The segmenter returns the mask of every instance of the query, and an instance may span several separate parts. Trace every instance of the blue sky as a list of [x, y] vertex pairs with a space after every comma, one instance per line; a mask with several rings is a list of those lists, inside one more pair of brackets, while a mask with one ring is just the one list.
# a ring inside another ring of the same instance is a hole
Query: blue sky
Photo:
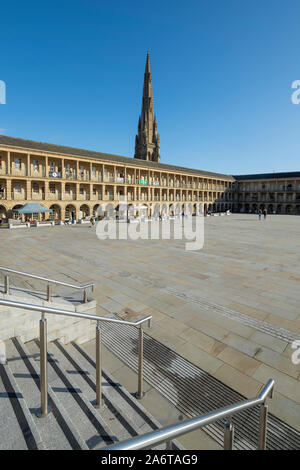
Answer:
[[232, 174], [300, 170], [300, 105], [291, 104], [292, 82], [300, 78], [299, 46], [300, 42], [300, 0], [153, 0], [146, 2], [132, 0], [108, 2], [91, 0], [37, 1], [2, 2], [0, 37], [0, 80], [5, 81], [7, 88], [7, 103], [0, 106], [0, 129], [7, 135], [129, 156], [133, 156], [135, 135], [141, 106], [143, 79], [147, 48], [150, 53], [154, 93], [154, 102], [161, 142], [161, 162]]

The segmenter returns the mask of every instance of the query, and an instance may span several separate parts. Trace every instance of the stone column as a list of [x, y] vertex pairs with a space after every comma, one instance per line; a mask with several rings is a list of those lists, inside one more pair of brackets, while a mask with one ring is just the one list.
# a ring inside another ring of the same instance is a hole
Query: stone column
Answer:
[[11, 161], [10, 152], [7, 152], [7, 157], [6, 170], [6, 174], [11, 174]]
[[31, 200], [32, 199], [31, 190], [31, 182], [30, 180], [26, 180], [26, 195], [25, 199], [27, 200]]
[[31, 175], [31, 171], [30, 158], [30, 154], [27, 154], [27, 173], [26, 171], [27, 176], [30, 176]]
[[11, 200], [12, 199], [11, 188], [11, 183], [12, 183], [11, 179], [7, 179], [6, 182], [6, 198], [7, 200]]
[[49, 181], [46, 181], [45, 179], [44, 183], [45, 199], [46, 200], [50, 200], [49, 191]]
[[47, 177], [49, 177], [49, 167], [48, 160], [48, 156], [46, 156], [45, 159], [45, 177], [49, 178]]

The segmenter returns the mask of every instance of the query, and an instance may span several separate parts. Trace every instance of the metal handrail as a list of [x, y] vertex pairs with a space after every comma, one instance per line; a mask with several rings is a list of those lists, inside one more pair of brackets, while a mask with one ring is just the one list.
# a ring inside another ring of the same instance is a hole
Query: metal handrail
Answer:
[[96, 321], [96, 407], [101, 407], [102, 403], [102, 363], [101, 340], [101, 322], [108, 322], [139, 327], [138, 366], [138, 390], [135, 396], [139, 399], [144, 397], [143, 388], [143, 324], [147, 321], [150, 328], [152, 316], [150, 315], [134, 322], [113, 318], [84, 313], [85, 312], [74, 312], [67, 310], [57, 308], [26, 303], [3, 299], [0, 299], [0, 305], [15, 308], [37, 312], [41, 312], [40, 329], [40, 382], [41, 404], [41, 410], [38, 416], [43, 417], [47, 416], [49, 412], [48, 403], [48, 388], [47, 365], [47, 321], [45, 315], [46, 313], [71, 317], [83, 318], [89, 320]]
[[[78, 290], [84, 290], [84, 296], [83, 301], [87, 303], [87, 298], [86, 289], [91, 287], [93, 292], [94, 283], [88, 283], [83, 285], [77, 286], [79, 285], [74, 285], [60, 281], [50, 279], [36, 275], [19, 271], [9, 268], [0, 266], [0, 271], [7, 272], [19, 275], [26, 277], [37, 279], [48, 283], [47, 290], [47, 300], [51, 302], [51, 295], [50, 284], [54, 284], [72, 288]], [[9, 277], [5, 275], [5, 293], [8, 294], [10, 293]]]
[[[198, 417], [190, 419], [180, 423], [160, 429], [156, 431], [147, 433], [142, 436], [138, 436], [132, 439], [124, 441], [118, 444], [105, 448], [105, 450], [131, 450], [148, 449], [163, 443], [167, 442], [168, 449], [172, 448], [171, 440], [193, 431], [225, 418], [231, 418], [231, 416], [240, 412], [261, 404], [260, 412], [258, 448], [262, 450], [266, 449], [267, 411], [268, 407], [265, 403], [268, 396], [272, 399], [274, 386], [274, 380], [270, 379], [256, 398], [245, 400]], [[234, 429], [230, 420], [225, 424], [224, 445], [224, 449], [228, 450], [233, 448], [233, 441]]]

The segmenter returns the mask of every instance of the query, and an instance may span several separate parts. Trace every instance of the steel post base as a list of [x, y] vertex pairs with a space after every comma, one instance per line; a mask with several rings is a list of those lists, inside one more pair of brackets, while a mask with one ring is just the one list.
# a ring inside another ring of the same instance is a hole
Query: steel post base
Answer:
[[143, 392], [141, 396], [139, 393], [140, 392], [136, 392], [134, 395], [135, 398], [137, 399], [141, 399], [145, 396], [145, 392]]
[[51, 411], [51, 407], [49, 406], [48, 406], [46, 415], [44, 412], [43, 414], [41, 409], [38, 409], [40, 410], [36, 412], [36, 417], [39, 418], [44, 418], [48, 416]]

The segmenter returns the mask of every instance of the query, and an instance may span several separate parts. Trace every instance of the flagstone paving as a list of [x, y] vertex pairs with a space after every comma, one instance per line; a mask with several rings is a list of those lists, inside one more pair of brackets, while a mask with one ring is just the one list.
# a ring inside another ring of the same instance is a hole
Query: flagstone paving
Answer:
[[[96, 236], [95, 229], [85, 225], [46, 227], [10, 231], [0, 229], [1, 265], [68, 282], [77, 281], [82, 283], [93, 279], [96, 284], [94, 295], [98, 302], [98, 314], [134, 312], [140, 317], [151, 314], [153, 318], [152, 327], [146, 332], [245, 396], [252, 397], [271, 376], [276, 380], [274, 399], [270, 401], [270, 410], [277, 416], [295, 427], [300, 429], [300, 366], [292, 363], [291, 356], [294, 351], [289, 341], [267, 333], [259, 329], [260, 322], [267, 322], [277, 329], [284, 328], [300, 339], [300, 216], [273, 216], [261, 221], [254, 215], [237, 214], [226, 217], [215, 217], [205, 218], [205, 247], [198, 251], [186, 251], [184, 240], [99, 240]], [[14, 277], [12, 283], [21, 287], [45, 289], [44, 283]], [[243, 316], [253, 319], [251, 326], [243, 323]], [[120, 378], [126, 379], [126, 372], [119, 367]], [[224, 313], [211, 307], [213, 305], [223, 307]], [[226, 309], [231, 313], [230, 319], [226, 313]]]

